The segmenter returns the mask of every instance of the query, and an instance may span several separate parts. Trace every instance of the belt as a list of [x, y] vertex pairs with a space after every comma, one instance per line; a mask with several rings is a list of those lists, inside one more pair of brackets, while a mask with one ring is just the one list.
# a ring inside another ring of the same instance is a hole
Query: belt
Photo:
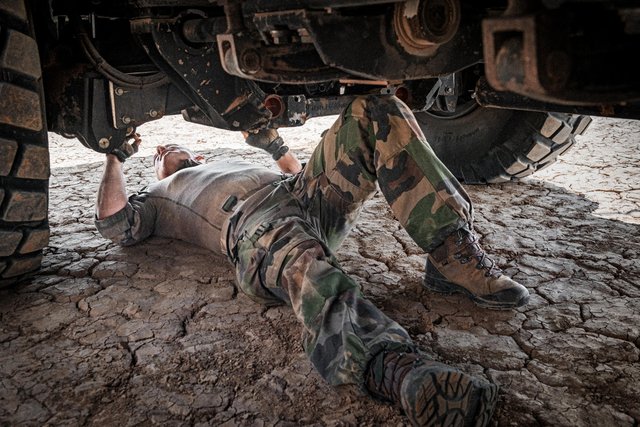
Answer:
[[235, 202], [229, 200], [235, 196], [230, 196], [223, 205], [222, 209], [231, 213], [222, 224], [220, 245], [223, 254], [226, 254], [229, 260], [235, 264], [237, 263], [237, 254], [234, 254], [237, 244], [238, 239], [233, 236], [236, 227], [243, 213], [242, 207], [247, 207], [251, 208], [254, 204], [258, 203], [270, 194], [283, 180], [281, 179], [254, 191], [244, 196], [244, 198]]
[[[237, 248], [240, 242], [250, 240], [254, 243], [264, 234], [288, 218], [302, 216], [302, 211], [299, 206], [291, 209], [280, 209], [277, 217], [265, 218], [260, 222], [251, 220], [252, 216], [260, 213], [260, 206], [264, 203], [269, 206], [273, 203], [274, 197], [278, 200], [285, 197], [289, 197], [290, 189], [286, 189], [288, 179], [277, 181], [256, 191], [244, 200], [236, 204], [233, 208], [233, 213], [227, 217], [222, 227], [221, 238], [221, 244], [222, 252], [226, 254], [228, 258], [232, 263], [237, 264]], [[265, 202], [270, 199], [271, 202]], [[239, 231], [237, 228], [243, 228]], [[285, 187], [280, 186], [284, 184]]]

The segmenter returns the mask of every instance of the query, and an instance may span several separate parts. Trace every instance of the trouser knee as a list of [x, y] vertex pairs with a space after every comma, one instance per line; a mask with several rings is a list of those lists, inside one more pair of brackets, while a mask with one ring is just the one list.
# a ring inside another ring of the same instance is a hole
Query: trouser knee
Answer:
[[378, 164], [383, 163], [401, 151], [413, 140], [421, 140], [422, 144], [426, 142], [422, 131], [416, 121], [415, 117], [409, 107], [396, 97], [391, 95], [379, 96], [370, 95], [357, 97], [350, 106], [350, 115], [360, 122], [360, 126], [367, 134], [363, 138], [369, 149], [375, 153], [375, 157]]
[[[351, 109], [354, 117], [362, 117], [371, 122], [377, 122], [377, 135], [386, 130], [386, 128], [399, 126], [404, 124], [403, 122], [407, 120], [416, 120], [409, 107], [398, 98], [392, 95], [386, 95], [382, 96], [370, 95], [368, 96], [359, 96], [353, 101]], [[397, 121], [389, 120], [394, 117], [397, 117], [404, 120]]]

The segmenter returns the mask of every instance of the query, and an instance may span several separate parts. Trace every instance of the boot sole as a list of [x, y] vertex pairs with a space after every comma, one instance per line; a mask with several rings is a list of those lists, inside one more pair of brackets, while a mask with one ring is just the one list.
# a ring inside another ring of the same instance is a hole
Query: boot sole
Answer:
[[[484, 308], [496, 310], [506, 310], [516, 308], [527, 304], [529, 300], [529, 295], [524, 295], [517, 300], [499, 301], [486, 299], [474, 294], [463, 287], [447, 281], [439, 272], [435, 271], [425, 275], [423, 286], [430, 291], [446, 295], [450, 295], [458, 293], [463, 294], [473, 301], [477, 306]], [[440, 275], [440, 277], [436, 277], [433, 273]]]
[[489, 424], [497, 402], [498, 394], [498, 387], [493, 384], [482, 382], [462, 372], [448, 369], [443, 370], [436, 368], [424, 378], [431, 381], [424, 381], [416, 391], [423, 396], [416, 399], [416, 406], [412, 409], [412, 413], [409, 417], [414, 425], [421, 426], [468, 426], [483, 427]]

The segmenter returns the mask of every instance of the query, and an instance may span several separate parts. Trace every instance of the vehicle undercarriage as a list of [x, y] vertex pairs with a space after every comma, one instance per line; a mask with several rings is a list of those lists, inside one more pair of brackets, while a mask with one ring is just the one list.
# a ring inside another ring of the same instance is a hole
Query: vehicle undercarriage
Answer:
[[640, 119], [640, 66], [635, 59], [640, 40], [640, 6], [631, 1], [510, 0], [506, 1], [416, 0], [403, 1], [373, 0], [301, 0], [215, 1], [131, 0], [78, 2], [70, 0], [33, 1], [8, 0], [0, 6], [0, 231], [4, 238], [0, 248], [0, 280], [9, 280], [37, 267], [47, 240], [48, 130], [78, 140], [90, 149], [108, 154], [144, 123], [179, 113], [188, 121], [229, 130], [300, 126], [311, 117], [337, 114], [358, 95], [394, 95], [404, 101], [415, 113], [432, 148], [457, 177], [467, 184], [501, 182], [524, 177], [554, 162], [588, 126], [592, 115]]

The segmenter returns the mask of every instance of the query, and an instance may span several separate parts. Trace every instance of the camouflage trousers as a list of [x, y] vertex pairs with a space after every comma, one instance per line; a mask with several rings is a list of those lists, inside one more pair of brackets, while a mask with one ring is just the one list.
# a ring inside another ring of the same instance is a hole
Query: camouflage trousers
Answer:
[[472, 222], [472, 206], [467, 194], [430, 148], [411, 111], [395, 97], [359, 97], [350, 104], [324, 136], [302, 173], [252, 196], [251, 207], [241, 207], [235, 226], [230, 234], [235, 243], [232, 257], [236, 263], [237, 279], [242, 291], [255, 300], [265, 304], [289, 304], [303, 326], [303, 347], [318, 372], [331, 384], [363, 384], [363, 376], [371, 359], [382, 351], [394, 350], [412, 352], [415, 348], [407, 332], [397, 323], [384, 314], [363, 296], [357, 284], [342, 269], [333, 254], [355, 222], [364, 202], [371, 197], [379, 187], [396, 217], [418, 245], [427, 252], [439, 245], [447, 235]]

